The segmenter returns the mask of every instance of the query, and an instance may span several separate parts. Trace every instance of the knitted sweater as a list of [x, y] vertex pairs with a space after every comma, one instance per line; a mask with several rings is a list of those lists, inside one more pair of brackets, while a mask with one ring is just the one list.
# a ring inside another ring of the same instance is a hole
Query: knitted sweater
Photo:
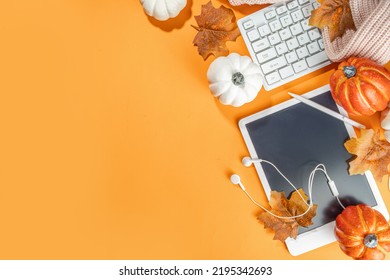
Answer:
[[259, 4], [267, 4], [271, 3], [284, 2], [288, 0], [229, 0], [229, 2], [233, 5], [237, 6], [238, 5], [246, 4], [250, 5]]
[[[328, 27], [324, 29], [322, 34], [326, 53], [332, 61], [341, 61], [351, 56], [364, 57], [369, 58], [381, 64], [386, 64], [390, 59], [390, 0], [350, 0], [350, 5], [353, 18], [357, 31], [347, 30], [343, 36], [337, 38], [332, 42], [330, 42]], [[251, 5], [281, 2], [285, 2], [285, 0], [228, 0], [233, 5], [238, 5], [247, 4]]]

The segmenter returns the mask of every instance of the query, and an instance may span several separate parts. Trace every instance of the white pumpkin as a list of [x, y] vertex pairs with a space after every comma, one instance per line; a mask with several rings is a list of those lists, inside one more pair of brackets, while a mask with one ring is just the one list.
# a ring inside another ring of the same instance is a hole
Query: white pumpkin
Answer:
[[387, 141], [390, 142], [390, 103], [389, 103], [387, 108], [381, 112], [381, 127], [385, 130], [384, 135]]
[[153, 17], [157, 19], [157, 20], [164, 21], [170, 18], [173, 18], [177, 16], [185, 7], [187, 3], [187, 0], [140, 0], [141, 4], [142, 4], [145, 11], [148, 15]]
[[252, 60], [247, 56], [241, 56], [236, 53], [232, 53], [226, 57], [219, 57], [213, 61], [208, 70], [207, 75], [209, 83], [209, 87], [214, 96], [219, 98], [220, 102], [225, 105], [231, 105], [235, 107], [241, 106], [255, 99], [262, 86], [262, 82], [260, 69], [258, 65], [252, 62]]

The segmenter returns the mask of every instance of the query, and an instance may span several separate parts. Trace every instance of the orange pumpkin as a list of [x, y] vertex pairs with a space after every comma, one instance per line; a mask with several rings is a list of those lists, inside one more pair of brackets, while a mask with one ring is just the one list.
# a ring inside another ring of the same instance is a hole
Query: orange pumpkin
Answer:
[[357, 116], [363, 115], [368, 116], [373, 115], [375, 112], [384, 110], [390, 100], [390, 72], [385, 68], [366, 58], [360, 58], [352, 57], [345, 61], [340, 63], [337, 70], [330, 76], [330, 86], [332, 95], [336, 103], [344, 108], [349, 114]]
[[344, 209], [342, 213], [337, 216], [336, 221], [335, 233], [341, 249], [347, 255], [355, 259], [373, 259], [377, 260], [385, 258], [387, 252], [390, 252], [390, 226], [382, 214], [376, 210], [364, 204], [360, 204], [355, 206], [349, 206]]

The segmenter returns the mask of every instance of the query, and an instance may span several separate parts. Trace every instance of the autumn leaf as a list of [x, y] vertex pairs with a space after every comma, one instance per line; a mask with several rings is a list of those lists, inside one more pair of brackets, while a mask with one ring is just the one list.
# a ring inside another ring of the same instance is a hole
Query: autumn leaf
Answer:
[[309, 21], [309, 25], [318, 27], [318, 28], [322, 29], [328, 26], [330, 39], [332, 41], [336, 38], [342, 36], [348, 28], [349, 29], [356, 30], [353, 20], [351, 11], [349, 3], [349, 0], [317, 0], [321, 3], [320, 7], [313, 11], [312, 10], [311, 16]]
[[272, 209], [269, 211], [278, 216], [285, 217], [287, 218], [282, 218], [276, 217], [267, 212], [262, 212], [258, 218], [263, 224], [265, 228], [270, 228], [275, 231], [274, 240], [279, 240], [283, 242], [289, 237], [296, 239], [299, 226], [307, 227], [311, 225], [313, 217], [315, 217], [316, 213], [317, 205], [314, 205], [306, 214], [301, 217], [291, 218], [295, 216], [302, 214], [310, 207], [305, 203], [308, 198], [302, 189], [298, 189], [299, 193], [295, 190], [288, 201], [283, 192], [272, 191], [269, 203]]
[[358, 138], [353, 138], [347, 141], [346, 141], [344, 145], [348, 152], [356, 156], [356, 158], [349, 163], [349, 174], [351, 175], [362, 174], [366, 171], [370, 170], [377, 181], [381, 183], [383, 176], [389, 174], [388, 170], [388, 166], [390, 163], [390, 143], [384, 140], [380, 140], [380, 132], [375, 132], [371, 129], [368, 130], [361, 130], [361, 136]]
[[230, 53], [226, 45], [226, 41], [235, 41], [240, 34], [233, 11], [223, 6], [219, 8], [214, 8], [210, 0], [206, 5], [202, 5], [201, 15], [195, 17], [198, 27], [192, 25], [198, 32], [194, 39], [193, 44], [198, 47], [198, 51], [205, 61], [210, 55], [219, 56], [225, 56]]

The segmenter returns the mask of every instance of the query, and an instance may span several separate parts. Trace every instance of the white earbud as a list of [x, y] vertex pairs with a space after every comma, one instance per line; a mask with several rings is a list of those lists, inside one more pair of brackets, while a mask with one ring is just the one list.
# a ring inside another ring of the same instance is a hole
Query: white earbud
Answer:
[[245, 188], [241, 182], [240, 176], [236, 174], [232, 174], [234, 175], [231, 175], [230, 179], [231, 183], [235, 185], [239, 185], [242, 190], [245, 191]]
[[230, 180], [232, 183], [236, 185], [240, 183], [241, 182], [240, 177], [240, 176], [236, 174], [232, 174], [234, 175], [231, 175]]
[[253, 159], [249, 157], [244, 157], [242, 160], [242, 164], [246, 167], [250, 167], [253, 163], [260, 162], [264, 161], [261, 159]]

